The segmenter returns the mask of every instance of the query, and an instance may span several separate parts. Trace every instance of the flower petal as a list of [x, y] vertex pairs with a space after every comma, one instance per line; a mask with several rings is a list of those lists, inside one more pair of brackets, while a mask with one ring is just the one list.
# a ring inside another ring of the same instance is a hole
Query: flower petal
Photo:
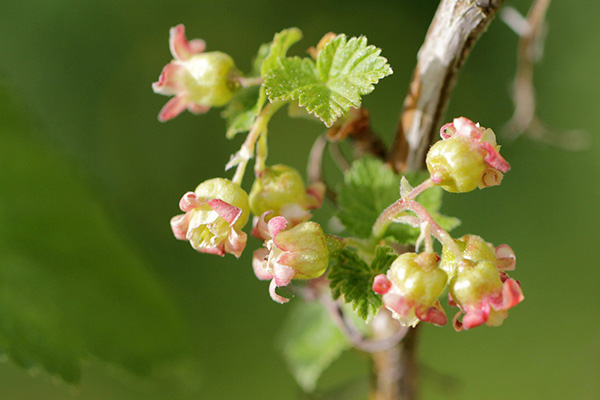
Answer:
[[426, 313], [422, 313], [415, 307], [415, 311], [418, 318], [422, 321], [430, 323], [439, 326], [444, 326], [447, 322], [447, 318], [445, 313], [438, 300], [437, 304], [429, 308]]
[[165, 104], [159, 113], [158, 118], [160, 122], [165, 122], [177, 116], [187, 108], [188, 99], [184, 95], [180, 95], [172, 98]]
[[212, 199], [208, 201], [209, 206], [222, 218], [228, 223], [232, 226], [238, 220], [242, 213], [242, 209], [234, 206], [222, 200], [218, 199]]
[[269, 288], [269, 292], [272, 299], [277, 302], [281, 304], [284, 304], [290, 301], [286, 298], [281, 296], [276, 293], [276, 288], [278, 287], [275, 281], [275, 279], [272, 279]]
[[165, 66], [162, 71], [158, 81], [152, 84], [153, 91], [158, 94], [167, 95], [174, 95], [186, 91], [185, 79], [185, 75], [189, 73], [183, 65], [173, 62]]
[[489, 142], [481, 142], [479, 146], [485, 150], [487, 154], [485, 157], [485, 161], [492, 167], [497, 170], [504, 173], [508, 172], [511, 168], [510, 165], [500, 154]]
[[275, 241], [276, 236], [289, 225], [285, 218], [280, 216], [277, 216], [273, 218], [268, 222], [268, 229], [270, 237]]
[[295, 274], [294, 269], [285, 265], [279, 263], [275, 263], [274, 270], [274, 279], [278, 287], [287, 286], [291, 281]]
[[252, 263], [254, 272], [256, 276], [259, 280], [268, 280], [273, 278], [273, 274], [270, 273], [266, 268], [267, 262], [267, 258], [269, 254], [269, 250], [265, 248], [261, 248], [256, 250], [253, 255], [253, 259]]
[[239, 259], [246, 245], [247, 239], [247, 234], [241, 230], [237, 230], [231, 227], [230, 232], [227, 238], [224, 243], [225, 249], [226, 252], [232, 254]]
[[473, 139], [477, 139], [478, 140], [482, 138], [484, 129], [479, 126], [472, 121], [467, 118], [463, 117], [453, 119], [453, 125], [456, 131], [459, 135]]
[[268, 224], [266, 221], [266, 217], [273, 212], [271, 211], [267, 211], [259, 217], [255, 216], [253, 220], [253, 227], [251, 233], [253, 236], [263, 241], [267, 241], [270, 237], [268, 228]]
[[187, 214], [181, 214], [176, 216], [171, 219], [170, 223], [174, 236], [179, 240], [187, 240], [187, 233], [189, 225], [190, 215], [186, 213]]
[[513, 250], [508, 244], [503, 244], [498, 246], [495, 250], [495, 254], [497, 258], [497, 266], [499, 270], [504, 271], [510, 271], [515, 269], [516, 263], [516, 258], [515, 254]]
[[181, 199], [179, 203], [179, 207], [183, 212], [187, 212], [199, 207], [205, 203], [201, 201], [195, 193], [190, 191], [184, 194]]
[[202, 53], [205, 49], [205, 42], [199, 38], [188, 42], [185, 35], [185, 28], [183, 24], [178, 24], [178, 25], [170, 29], [170, 36], [169, 43], [172, 55], [175, 59], [182, 60], [186, 60], [190, 58], [195, 54]]

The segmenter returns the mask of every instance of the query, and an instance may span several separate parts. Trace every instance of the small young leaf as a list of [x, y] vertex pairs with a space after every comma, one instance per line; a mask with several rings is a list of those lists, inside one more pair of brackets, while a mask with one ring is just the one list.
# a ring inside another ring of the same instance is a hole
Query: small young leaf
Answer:
[[270, 45], [268, 56], [265, 57], [261, 67], [261, 75], [263, 78], [273, 69], [279, 67], [278, 59], [285, 57], [289, 48], [294, 44], [302, 39], [302, 33], [300, 29], [296, 28], [288, 28], [276, 34], [275, 35]]
[[375, 257], [369, 265], [358, 256], [358, 254], [346, 248], [341, 251], [334, 260], [328, 277], [331, 281], [330, 286], [332, 290], [332, 295], [336, 299], [343, 295], [346, 302], [351, 303], [353, 308], [362, 319], [369, 321], [377, 313], [382, 304], [381, 297], [372, 290], [373, 279], [377, 274], [385, 273], [397, 256], [397, 254], [388, 246], [377, 247]]
[[[249, 131], [264, 105], [267, 99], [264, 87], [256, 85], [238, 90], [228, 104], [222, 115], [226, 120], [227, 127], [226, 138], [231, 139], [238, 133]], [[248, 77], [255, 78], [263, 76], [272, 69], [278, 65], [279, 58], [285, 57], [289, 47], [298, 41], [302, 38], [302, 34], [300, 30], [296, 28], [290, 28], [277, 33], [271, 43], [266, 43], [261, 45], [253, 61], [253, 68]]]
[[[367, 238], [371, 236], [371, 229], [380, 213], [399, 198], [398, 189], [401, 177], [397, 175], [381, 161], [373, 158], [364, 158], [354, 162], [350, 170], [345, 173], [344, 182], [338, 190], [340, 210], [338, 214], [339, 219], [346, 228], [349, 234], [361, 238]], [[445, 216], [439, 213], [442, 202], [443, 190], [439, 187], [433, 187], [418, 195], [416, 200], [425, 207], [442, 228], [449, 231], [459, 225], [460, 221], [456, 218]], [[419, 229], [402, 224], [396, 223], [390, 225], [386, 234], [388, 238], [403, 244], [414, 244], [419, 235]], [[419, 184], [429, 176], [426, 172], [415, 172], [405, 174], [404, 178], [413, 185]]]
[[374, 84], [384, 77], [391, 74], [392, 70], [384, 57], [379, 56], [381, 50], [371, 45], [367, 45], [367, 39], [363, 37], [347, 39], [345, 35], [339, 35], [334, 39], [328, 42], [318, 54], [316, 64], [310, 58], [281, 58], [278, 66], [265, 75], [265, 85], [268, 97], [272, 101], [280, 100], [287, 101], [293, 100], [319, 118], [329, 127], [352, 107], [359, 107], [361, 103], [361, 96], [370, 93], [374, 88]]
[[324, 370], [345, 350], [350, 348], [350, 344], [334, 323], [322, 305], [317, 302], [305, 303], [297, 302], [289, 312], [287, 320], [282, 330], [280, 342], [286, 362], [299, 385], [307, 392], [311, 392], [315, 389], [317, 381]]

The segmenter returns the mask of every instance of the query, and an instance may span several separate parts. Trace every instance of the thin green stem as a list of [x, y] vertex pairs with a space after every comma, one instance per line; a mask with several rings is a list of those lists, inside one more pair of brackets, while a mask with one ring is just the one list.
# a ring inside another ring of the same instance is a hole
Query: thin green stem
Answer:
[[259, 116], [258, 116], [240, 149], [234, 157], [234, 165], [238, 165], [232, 181], [240, 185], [242, 183], [246, 168], [249, 160], [254, 157], [256, 144], [260, 137], [264, 135], [264, 147], [264, 149], [259, 149], [259, 151], [264, 151], [264, 157], [261, 157], [260, 163], [262, 163], [263, 167], [266, 160], [266, 150], [267, 146], [266, 141], [267, 126], [271, 118], [277, 110], [283, 106], [286, 102], [274, 102], [265, 106]]

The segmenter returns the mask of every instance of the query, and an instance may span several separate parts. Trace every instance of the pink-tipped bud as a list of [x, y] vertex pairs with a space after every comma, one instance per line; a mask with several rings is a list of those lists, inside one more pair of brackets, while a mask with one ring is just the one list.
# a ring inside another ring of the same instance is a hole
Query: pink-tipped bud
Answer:
[[373, 285], [372, 287], [375, 292], [382, 295], [387, 293], [390, 289], [392, 285], [391, 281], [389, 280], [385, 274], [379, 274], [381, 275], [377, 275], [374, 279]]
[[426, 164], [433, 181], [447, 191], [452, 192], [469, 192], [478, 187], [481, 188], [499, 185], [503, 179], [503, 174], [509, 170], [510, 166], [499, 153], [499, 147], [496, 143], [495, 135], [492, 130], [483, 128], [464, 117], [454, 119], [452, 123], [445, 124], [440, 131], [442, 139], [432, 146], [427, 155]]
[[421, 321], [429, 322], [438, 325], [445, 325], [445, 315], [439, 304], [438, 299], [447, 283], [447, 274], [437, 267], [439, 257], [434, 253], [425, 252], [420, 254], [412, 253], [405, 253], [399, 256], [392, 264], [386, 275], [379, 275], [374, 279], [373, 290], [378, 293], [383, 294], [383, 303], [392, 313], [393, 317], [405, 326], [414, 326]]

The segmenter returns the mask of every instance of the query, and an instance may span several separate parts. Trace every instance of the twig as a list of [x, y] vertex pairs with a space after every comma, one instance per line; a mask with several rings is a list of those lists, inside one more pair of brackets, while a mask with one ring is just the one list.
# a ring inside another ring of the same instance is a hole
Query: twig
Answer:
[[[322, 291], [318, 296], [319, 300], [329, 312], [333, 320], [356, 349], [369, 353], [378, 353], [387, 351], [396, 346], [407, 334], [408, 328], [402, 327], [397, 324], [383, 335], [380, 335], [374, 339], [365, 339], [341, 308], [338, 302], [334, 301], [328, 292]], [[388, 312], [382, 310], [378, 315]]]
[[543, 52], [543, 47], [546, 31], [546, 14], [551, 0], [535, 0], [528, 13], [527, 17], [523, 18], [519, 12], [512, 8], [505, 8], [500, 16], [520, 37], [517, 56], [517, 68], [512, 88], [512, 96], [515, 107], [514, 114], [505, 127], [505, 137], [513, 140], [524, 134], [536, 140], [544, 142], [566, 150], [578, 151], [586, 148], [590, 142], [589, 133], [582, 131], [563, 131], [552, 129], [541, 120], [536, 112], [537, 104], [533, 80], [535, 64], [541, 59]]
[[310, 151], [307, 171], [309, 183], [322, 182], [325, 184], [326, 190], [325, 195], [332, 203], [337, 204], [337, 193], [331, 189], [325, 180], [322, 172], [323, 170], [323, 160], [324, 152], [328, 142], [324, 135], [322, 135], [317, 137]]
[[459, 72], [473, 46], [494, 17], [504, 0], [477, 1], [473, 0], [442, 0], [426, 35], [425, 41], [418, 54], [418, 61], [408, 93], [405, 99], [401, 116], [388, 160], [396, 171], [416, 170], [423, 166], [426, 152], [440, 126], [453, 88]]

